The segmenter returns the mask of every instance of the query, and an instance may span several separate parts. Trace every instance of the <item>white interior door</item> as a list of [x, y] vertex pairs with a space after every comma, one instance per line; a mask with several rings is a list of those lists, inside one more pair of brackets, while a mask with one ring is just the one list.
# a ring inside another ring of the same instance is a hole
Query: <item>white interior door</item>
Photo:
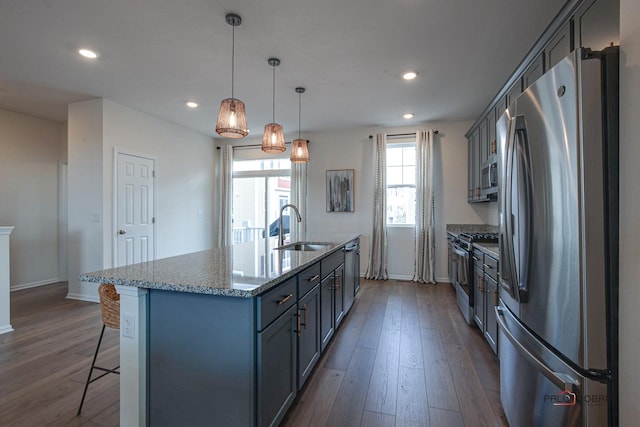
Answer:
[[117, 162], [116, 206], [117, 214], [116, 230], [117, 238], [117, 251], [116, 258], [117, 266], [129, 265], [154, 259], [154, 253], [155, 233], [154, 229], [155, 183], [154, 160], [147, 158], [121, 153], [117, 153]]

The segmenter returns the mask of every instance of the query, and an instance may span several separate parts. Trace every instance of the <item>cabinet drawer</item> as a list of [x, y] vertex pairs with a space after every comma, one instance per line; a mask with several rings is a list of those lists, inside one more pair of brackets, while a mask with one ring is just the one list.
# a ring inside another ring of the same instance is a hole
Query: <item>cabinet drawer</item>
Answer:
[[495, 281], [497, 281], [497, 274], [498, 268], [497, 263], [499, 262], [495, 259], [487, 255], [485, 255], [484, 260], [484, 269], [485, 273], [489, 276]]
[[266, 293], [257, 298], [257, 329], [262, 330], [297, 302], [297, 277], [292, 277]]
[[472, 255], [472, 259], [475, 268], [479, 268], [482, 272], [484, 261], [484, 253], [480, 250], [476, 248], [473, 251]]
[[344, 250], [342, 247], [341, 249], [333, 253], [325, 258], [321, 260], [321, 275], [323, 279], [332, 272], [339, 266], [344, 263]]
[[320, 264], [319, 262], [299, 273], [298, 278], [298, 294], [300, 298], [302, 297], [320, 283]]

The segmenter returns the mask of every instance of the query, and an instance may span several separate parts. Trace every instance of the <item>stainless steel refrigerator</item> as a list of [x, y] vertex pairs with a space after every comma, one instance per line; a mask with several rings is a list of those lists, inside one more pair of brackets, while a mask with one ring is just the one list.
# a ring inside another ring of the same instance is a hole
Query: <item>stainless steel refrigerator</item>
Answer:
[[521, 94], [498, 121], [500, 188], [499, 194], [500, 304], [496, 309], [499, 326], [499, 344], [501, 399], [510, 426], [594, 426], [617, 425], [618, 197], [618, 49], [614, 47], [600, 52], [578, 49], [551, 69]]

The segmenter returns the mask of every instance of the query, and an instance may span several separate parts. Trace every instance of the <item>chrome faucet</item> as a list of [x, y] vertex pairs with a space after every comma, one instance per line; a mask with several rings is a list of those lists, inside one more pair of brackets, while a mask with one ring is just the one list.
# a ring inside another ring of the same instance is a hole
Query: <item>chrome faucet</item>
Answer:
[[[278, 246], [283, 246], [284, 242], [284, 238], [282, 220], [283, 212], [285, 208], [290, 207], [295, 211], [297, 217], [297, 221], [301, 223], [302, 219], [297, 207], [293, 204], [285, 204], [280, 210], [278, 226], [279, 230], [278, 239]], [[290, 223], [291, 225], [291, 220]]]

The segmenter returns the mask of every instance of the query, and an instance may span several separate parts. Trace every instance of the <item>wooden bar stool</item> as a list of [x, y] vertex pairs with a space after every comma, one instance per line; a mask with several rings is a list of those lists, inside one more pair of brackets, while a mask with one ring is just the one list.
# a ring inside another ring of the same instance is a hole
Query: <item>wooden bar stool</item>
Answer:
[[[99, 352], [105, 329], [107, 327], [118, 330], [120, 329], [120, 297], [116, 290], [114, 285], [103, 283], [99, 287], [99, 293], [102, 317], [103, 324], [98, 342], [87, 379], [79, 408], [76, 415], [80, 415], [88, 388], [89, 384], [111, 373], [120, 375], [119, 366], [111, 369], [95, 366], [96, 360]], [[104, 373], [92, 379], [93, 370], [98, 370]]]

